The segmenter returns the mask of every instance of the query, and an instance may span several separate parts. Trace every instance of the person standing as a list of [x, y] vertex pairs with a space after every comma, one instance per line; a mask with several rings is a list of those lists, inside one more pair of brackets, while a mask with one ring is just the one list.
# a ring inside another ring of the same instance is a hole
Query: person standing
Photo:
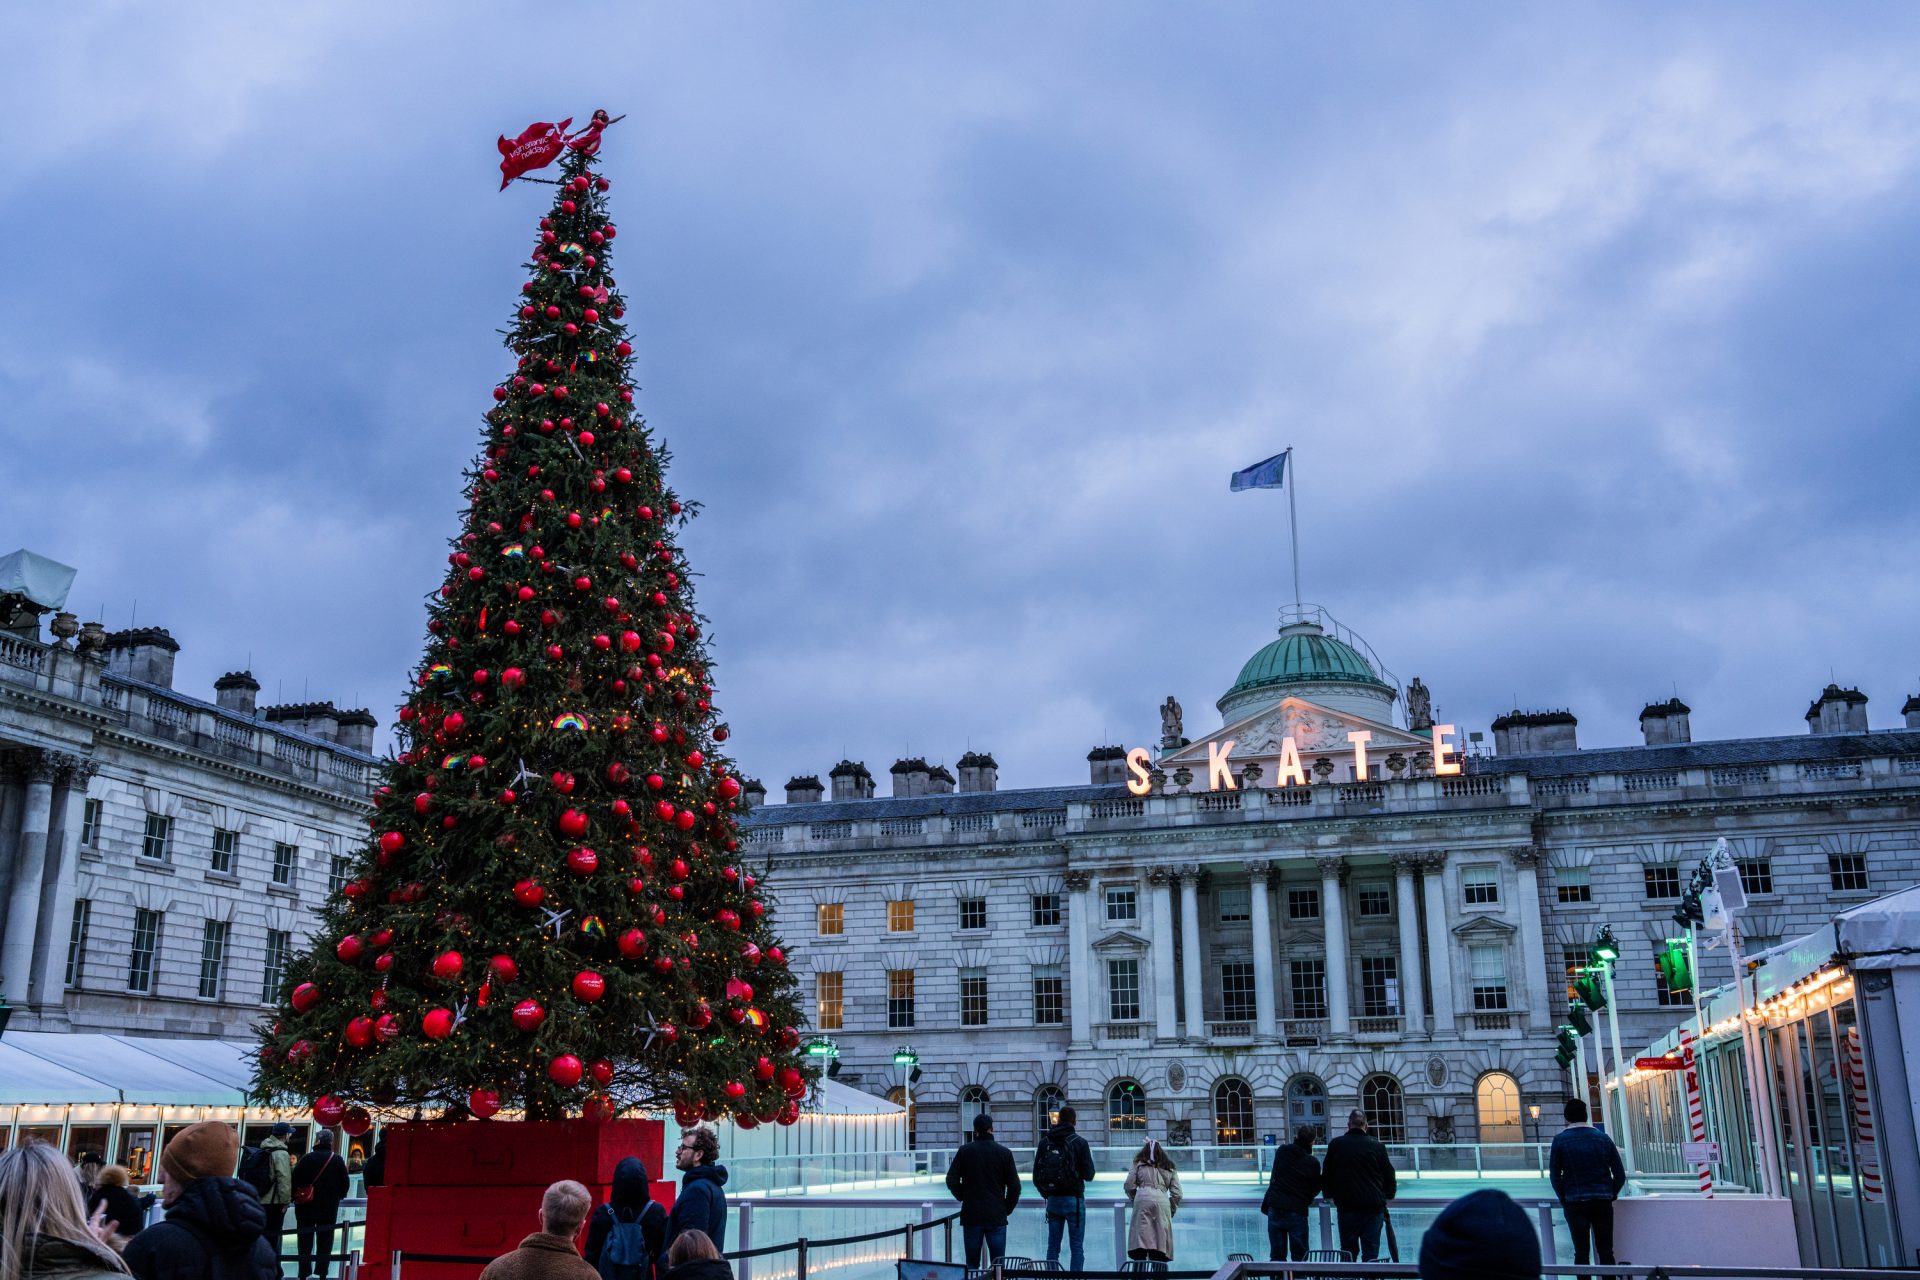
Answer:
[[665, 1270], [667, 1213], [650, 1195], [650, 1171], [638, 1156], [626, 1156], [616, 1164], [608, 1202], [595, 1208], [589, 1221], [583, 1257], [606, 1280], [647, 1280]]
[[574, 1242], [593, 1205], [591, 1193], [578, 1181], [564, 1180], [550, 1185], [543, 1194], [538, 1215], [539, 1230], [523, 1238], [517, 1248], [491, 1261], [479, 1274], [479, 1280], [600, 1280], [597, 1272], [578, 1254]]
[[687, 1229], [676, 1239], [662, 1265], [661, 1280], [733, 1280], [733, 1268], [723, 1258], [713, 1242], [700, 1229]]
[[332, 1135], [323, 1129], [315, 1137], [314, 1148], [303, 1155], [293, 1170], [291, 1183], [296, 1232], [298, 1275], [303, 1278], [318, 1276], [320, 1280], [327, 1280], [340, 1201], [347, 1196], [349, 1182], [345, 1164], [334, 1151]]
[[293, 1131], [291, 1125], [279, 1121], [273, 1126], [269, 1137], [260, 1143], [260, 1150], [267, 1153], [270, 1164], [270, 1186], [260, 1197], [267, 1218], [266, 1237], [278, 1256], [284, 1254], [285, 1215], [292, 1202], [292, 1181], [293, 1161], [288, 1143]]
[[145, 1207], [130, 1189], [130, 1173], [123, 1165], [104, 1166], [96, 1179], [95, 1188], [86, 1198], [86, 1207], [90, 1217], [96, 1209], [103, 1209], [105, 1223], [114, 1231], [106, 1241], [117, 1249], [124, 1249], [126, 1241], [143, 1229], [145, 1218]]
[[1347, 1132], [1327, 1145], [1322, 1181], [1325, 1195], [1335, 1203], [1340, 1248], [1358, 1261], [1377, 1261], [1388, 1202], [1396, 1196], [1396, 1177], [1384, 1145], [1369, 1133], [1364, 1113], [1358, 1110], [1350, 1112]]
[[716, 1248], [722, 1247], [727, 1209], [723, 1188], [728, 1178], [727, 1168], [717, 1162], [719, 1147], [717, 1135], [711, 1127], [701, 1125], [684, 1131], [675, 1155], [676, 1166], [682, 1173], [681, 1186], [669, 1214], [664, 1243], [668, 1249], [682, 1232], [696, 1229], [705, 1233]]
[[1504, 1192], [1488, 1189], [1464, 1195], [1446, 1206], [1423, 1235], [1418, 1256], [1418, 1274], [1422, 1280], [1542, 1280], [1541, 1246], [1526, 1212]]
[[52, 1146], [31, 1140], [0, 1155], [0, 1275], [21, 1280], [125, 1280], [126, 1266], [105, 1241], [110, 1225], [101, 1221], [90, 1223], [83, 1205], [79, 1182], [65, 1158]]
[[1173, 1257], [1173, 1219], [1181, 1201], [1182, 1193], [1174, 1161], [1162, 1145], [1150, 1137], [1133, 1159], [1123, 1190], [1132, 1203], [1127, 1252], [1130, 1259], [1169, 1263]]
[[[1020, 1180], [1012, 1153], [993, 1138], [992, 1117], [983, 1111], [973, 1119], [972, 1139], [957, 1149], [946, 1175], [946, 1186], [955, 1200], [960, 1201], [966, 1265], [970, 1267], [998, 1264], [1004, 1255], [1008, 1218], [1021, 1196]], [[983, 1244], [990, 1255], [990, 1262], [981, 1261]]]
[[1068, 1238], [1072, 1271], [1084, 1271], [1085, 1184], [1096, 1177], [1089, 1145], [1076, 1131], [1077, 1111], [1071, 1106], [1060, 1107], [1057, 1120], [1037, 1146], [1033, 1170], [1034, 1187], [1045, 1197], [1048, 1229], [1048, 1264], [1059, 1263], [1063, 1234]]
[[1270, 1261], [1286, 1261], [1306, 1259], [1309, 1239], [1309, 1211], [1322, 1186], [1321, 1165], [1312, 1153], [1316, 1131], [1311, 1124], [1297, 1127], [1292, 1142], [1276, 1149], [1271, 1177], [1260, 1207], [1268, 1222]]
[[1610, 1136], [1590, 1126], [1587, 1104], [1578, 1098], [1565, 1103], [1564, 1116], [1568, 1126], [1552, 1139], [1549, 1161], [1550, 1179], [1571, 1234], [1575, 1265], [1597, 1261], [1611, 1266], [1615, 1261], [1613, 1231], [1613, 1204], [1626, 1184], [1626, 1176], [1617, 1147]]
[[239, 1160], [238, 1134], [231, 1124], [205, 1120], [182, 1129], [166, 1142], [159, 1158], [165, 1218], [139, 1232], [128, 1243], [122, 1255], [131, 1274], [139, 1280], [279, 1280], [281, 1270], [277, 1254], [264, 1237], [266, 1215], [252, 1186], [232, 1176]]

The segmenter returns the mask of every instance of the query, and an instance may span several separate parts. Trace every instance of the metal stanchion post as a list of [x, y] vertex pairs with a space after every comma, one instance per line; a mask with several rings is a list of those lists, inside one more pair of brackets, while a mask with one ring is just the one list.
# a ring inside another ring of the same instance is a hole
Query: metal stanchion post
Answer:
[[1114, 1251], [1115, 1261], [1114, 1266], [1116, 1270], [1127, 1260], [1127, 1205], [1123, 1200], [1113, 1204]]
[[806, 1237], [799, 1237], [796, 1242], [796, 1280], [807, 1280], [808, 1262], [808, 1241]]
[[[739, 1249], [743, 1255], [752, 1249], [752, 1203], [749, 1199], [738, 1202], [739, 1211], [738, 1215], [739, 1223], [738, 1231]], [[751, 1259], [743, 1256], [736, 1261], [736, 1280], [751, 1280]]]

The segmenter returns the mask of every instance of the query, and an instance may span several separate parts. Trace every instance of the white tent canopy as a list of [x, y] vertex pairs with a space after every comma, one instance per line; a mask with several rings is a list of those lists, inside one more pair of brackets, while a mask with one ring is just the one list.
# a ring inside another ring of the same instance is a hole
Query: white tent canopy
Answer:
[[168, 1106], [244, 1107], [255, 1046], [243, 1042], [199, 1039], [155, 1039], [102, 1034], [15, 1031], [0, 1038], [0, 1105], [122, 1104]]

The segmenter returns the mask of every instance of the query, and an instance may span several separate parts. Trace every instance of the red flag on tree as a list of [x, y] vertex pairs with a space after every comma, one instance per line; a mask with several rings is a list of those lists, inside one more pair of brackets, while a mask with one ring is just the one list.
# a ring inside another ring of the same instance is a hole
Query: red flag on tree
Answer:
[[512, 180], [532, 170], [545, 167], [561, 154], [567, 143], [565, 130], [571, 122], [569, 118], [558, 123], [540, 122], [529, 125], [515, 140], [509, 141], [503, 134], [498, 140], [497, 146], [502, 158], [500, 166], [503, 175], [500, 189], [504, 190]]

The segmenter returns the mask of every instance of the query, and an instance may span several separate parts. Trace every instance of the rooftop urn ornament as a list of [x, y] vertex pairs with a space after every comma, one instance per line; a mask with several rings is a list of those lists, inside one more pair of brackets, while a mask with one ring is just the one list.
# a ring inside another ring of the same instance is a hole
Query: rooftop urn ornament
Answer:
[[81, 630], [77, 616], [70, 612], [62, 611], [56, 614], [49, 625], [49, 629], [61, 647]]

